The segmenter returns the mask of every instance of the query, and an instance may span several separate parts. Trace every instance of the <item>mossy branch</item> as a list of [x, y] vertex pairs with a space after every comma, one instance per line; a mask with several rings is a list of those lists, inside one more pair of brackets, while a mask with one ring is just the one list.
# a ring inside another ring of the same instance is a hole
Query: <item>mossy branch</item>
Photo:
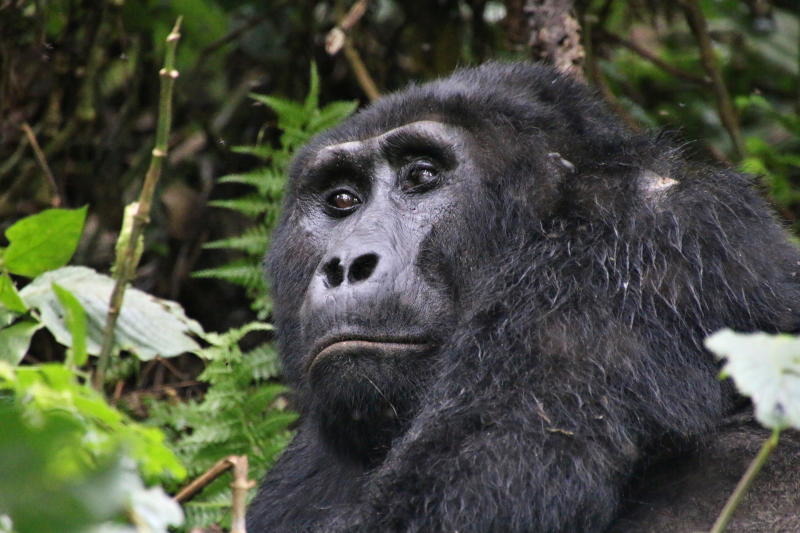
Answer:
[[159, 73], [161, 79], [160, 88], [159, 114], [155, 142], [150, 163], [138, 201], [138, 206], [134, 215], [130, 235], [123, 247], [117, 253], [116, 263], [117, 267], [114, 272], [115, 284], [112, 293], [103, 333], [103, 341], [93, 382], [95, 388], [102, 391], [105, 375], [113, 349], [116, 325], [124, 298], [125, 289], [135, 273], [139, 260], [137, 246], [142, 237], [144, 228], [149, 221], [149, 215], [156, 186], [160, 177], [162, 165], [168, 151], [168, 143], [171, 124], [172, 93], [175, 80], [179, 74], [175, 67], [175, 56], [180, 34], [181, 17], [179, 17], [166, 39], [166, 49], [164, 66]]

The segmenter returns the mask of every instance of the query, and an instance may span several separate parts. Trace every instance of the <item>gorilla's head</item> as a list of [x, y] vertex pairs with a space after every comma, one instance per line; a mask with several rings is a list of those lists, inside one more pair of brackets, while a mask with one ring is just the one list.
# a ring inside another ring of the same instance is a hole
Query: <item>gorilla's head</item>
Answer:
[[[595, 152], [613, 152], [624, 134], [602, 119], [606, 113], [590, 99], [564, 110], [555, 105], [564, 87], [583, 92], [566, 78], [544, 85], [536, 68], [497, 64], [462, 72], [445, 80], [414, 87], [386, 98], [310, 142], [293, 162], [283, 218], [274, 238], [269, 260], [279, 341], [287, 374], [299, 391], [303, 409], [315, 417], [328, 443], [354, 457], [378, 457], [414, 412], [427, 378], [436, 372], [437, 354], [482, 299], [481, 294], [504, 284], [504, 254], [529, 247], [526, 243], [547, 231], [542, 221], [560, 208], [565, 177], [579, 164], [593, 161]], [[594, 143], [575, 142], [574, 130]]]

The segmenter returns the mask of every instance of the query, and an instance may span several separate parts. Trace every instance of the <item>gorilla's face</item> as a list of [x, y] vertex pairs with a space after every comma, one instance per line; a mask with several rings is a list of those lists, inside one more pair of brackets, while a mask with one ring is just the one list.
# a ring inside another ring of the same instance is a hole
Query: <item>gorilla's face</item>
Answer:
[[[314, 269], [303, 277], [304, 297], [296, 312], [296, 346], [286, 347], [297, 355], [296, 368], [309, 389], [313, 412], [331, 441], [364, 457], [384, 448], [415, 410], [416, 400], [447, 332], [453, 330], [454, 304], [446, 273], [441, 271], [440, 244], [447, 233], [448, 219], [463, 217], [459, 200], [473, 175], [466, 135], [457, 127], [423, 119], [366, 139], [327, 144], [309, 157], [294, 178], [290, 221], [282, 226], [293, 228], [281, 239], [304, 241], [298, 255], [309, 255]], [[275, 285], [277, 308], [281, 303], [281, 285]], [[288, 258], [272, 258], [281, 265]]]

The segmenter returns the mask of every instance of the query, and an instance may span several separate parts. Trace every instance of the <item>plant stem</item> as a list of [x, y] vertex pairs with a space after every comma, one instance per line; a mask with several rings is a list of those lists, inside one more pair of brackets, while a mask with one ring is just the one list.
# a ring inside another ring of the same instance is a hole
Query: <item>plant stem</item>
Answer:
[[248, 458], [246, 454], [241, 456], [232, 456], [230, 459], [233, 465], [234, 471], [234, 478], [231, 484], [232, 490], [232, 500], [231, 533], [246, 533], [245, 519], [246, 515], [247, 493], [256, 485], [253, 481], [248, 479]]
[[713, 48], [705, 17], [697, 0], [681, 0], [687, 22], [693, 33], [700, 49], [701, 62], [711, 81], [711, 86], [715, 95], [719, 115], [722, 123], [730, 136], [737, 160], [744, 156], [745, 150], [737, 115], [732, 103], [731, 98], [723, 79]]
[[710, 533], [722, 533], [731, 519], [738, 505], [768, 458], [779, 442], [780, 429], [773, 429], [772, 435], [765, 441], [757, 455], [751, 463], [743, 476], [738, 483], [734, 491], [729, 498], [713, 526]]
[[166, 48], [164, 66], [159, 73], [161, 79], [159, 112], [155, 143], [150, 163], [139, 198], [137, 211], [134, 216], [130, 236], [115, 263], [121, 266], [114, 273], [115, 283], [110, 300], [109, 308], [103, 333], [103, 341], [93, 382], [95, 389], [102, 391], [105, 375], [114, 345], [115, 329], [124, 297], [124, 292], [138, 265], [139, 255], [137, 251], [137, 245], [142, 237], [144, 228], [149, 221], [149, 214], [156, 186], [160, 177], [162, 164], [167, 154], [171, 119], [172, 93], [175, 80], [179, 74], [174, 67], [177, 44], [180, 38], [181, 17], [178, 18], [172, 30], [166, 39]]

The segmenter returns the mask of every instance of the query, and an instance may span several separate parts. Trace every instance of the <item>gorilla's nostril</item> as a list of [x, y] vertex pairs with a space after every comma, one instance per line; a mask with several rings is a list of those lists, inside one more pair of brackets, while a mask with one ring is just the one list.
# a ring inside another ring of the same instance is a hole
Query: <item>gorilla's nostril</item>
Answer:
[[373, 273], [378, 262], [379, 258], [376, 254], [371, 253], [360, 256], [354, 260], [349, 268], [347, 277], [350, 284], [368, 279]]
[[344, 279], [344, 270], [340, 263], [339, 258], [333, 258], [324, 265], [322, 269], [326, 285], [330, 288], [340, 286]]

